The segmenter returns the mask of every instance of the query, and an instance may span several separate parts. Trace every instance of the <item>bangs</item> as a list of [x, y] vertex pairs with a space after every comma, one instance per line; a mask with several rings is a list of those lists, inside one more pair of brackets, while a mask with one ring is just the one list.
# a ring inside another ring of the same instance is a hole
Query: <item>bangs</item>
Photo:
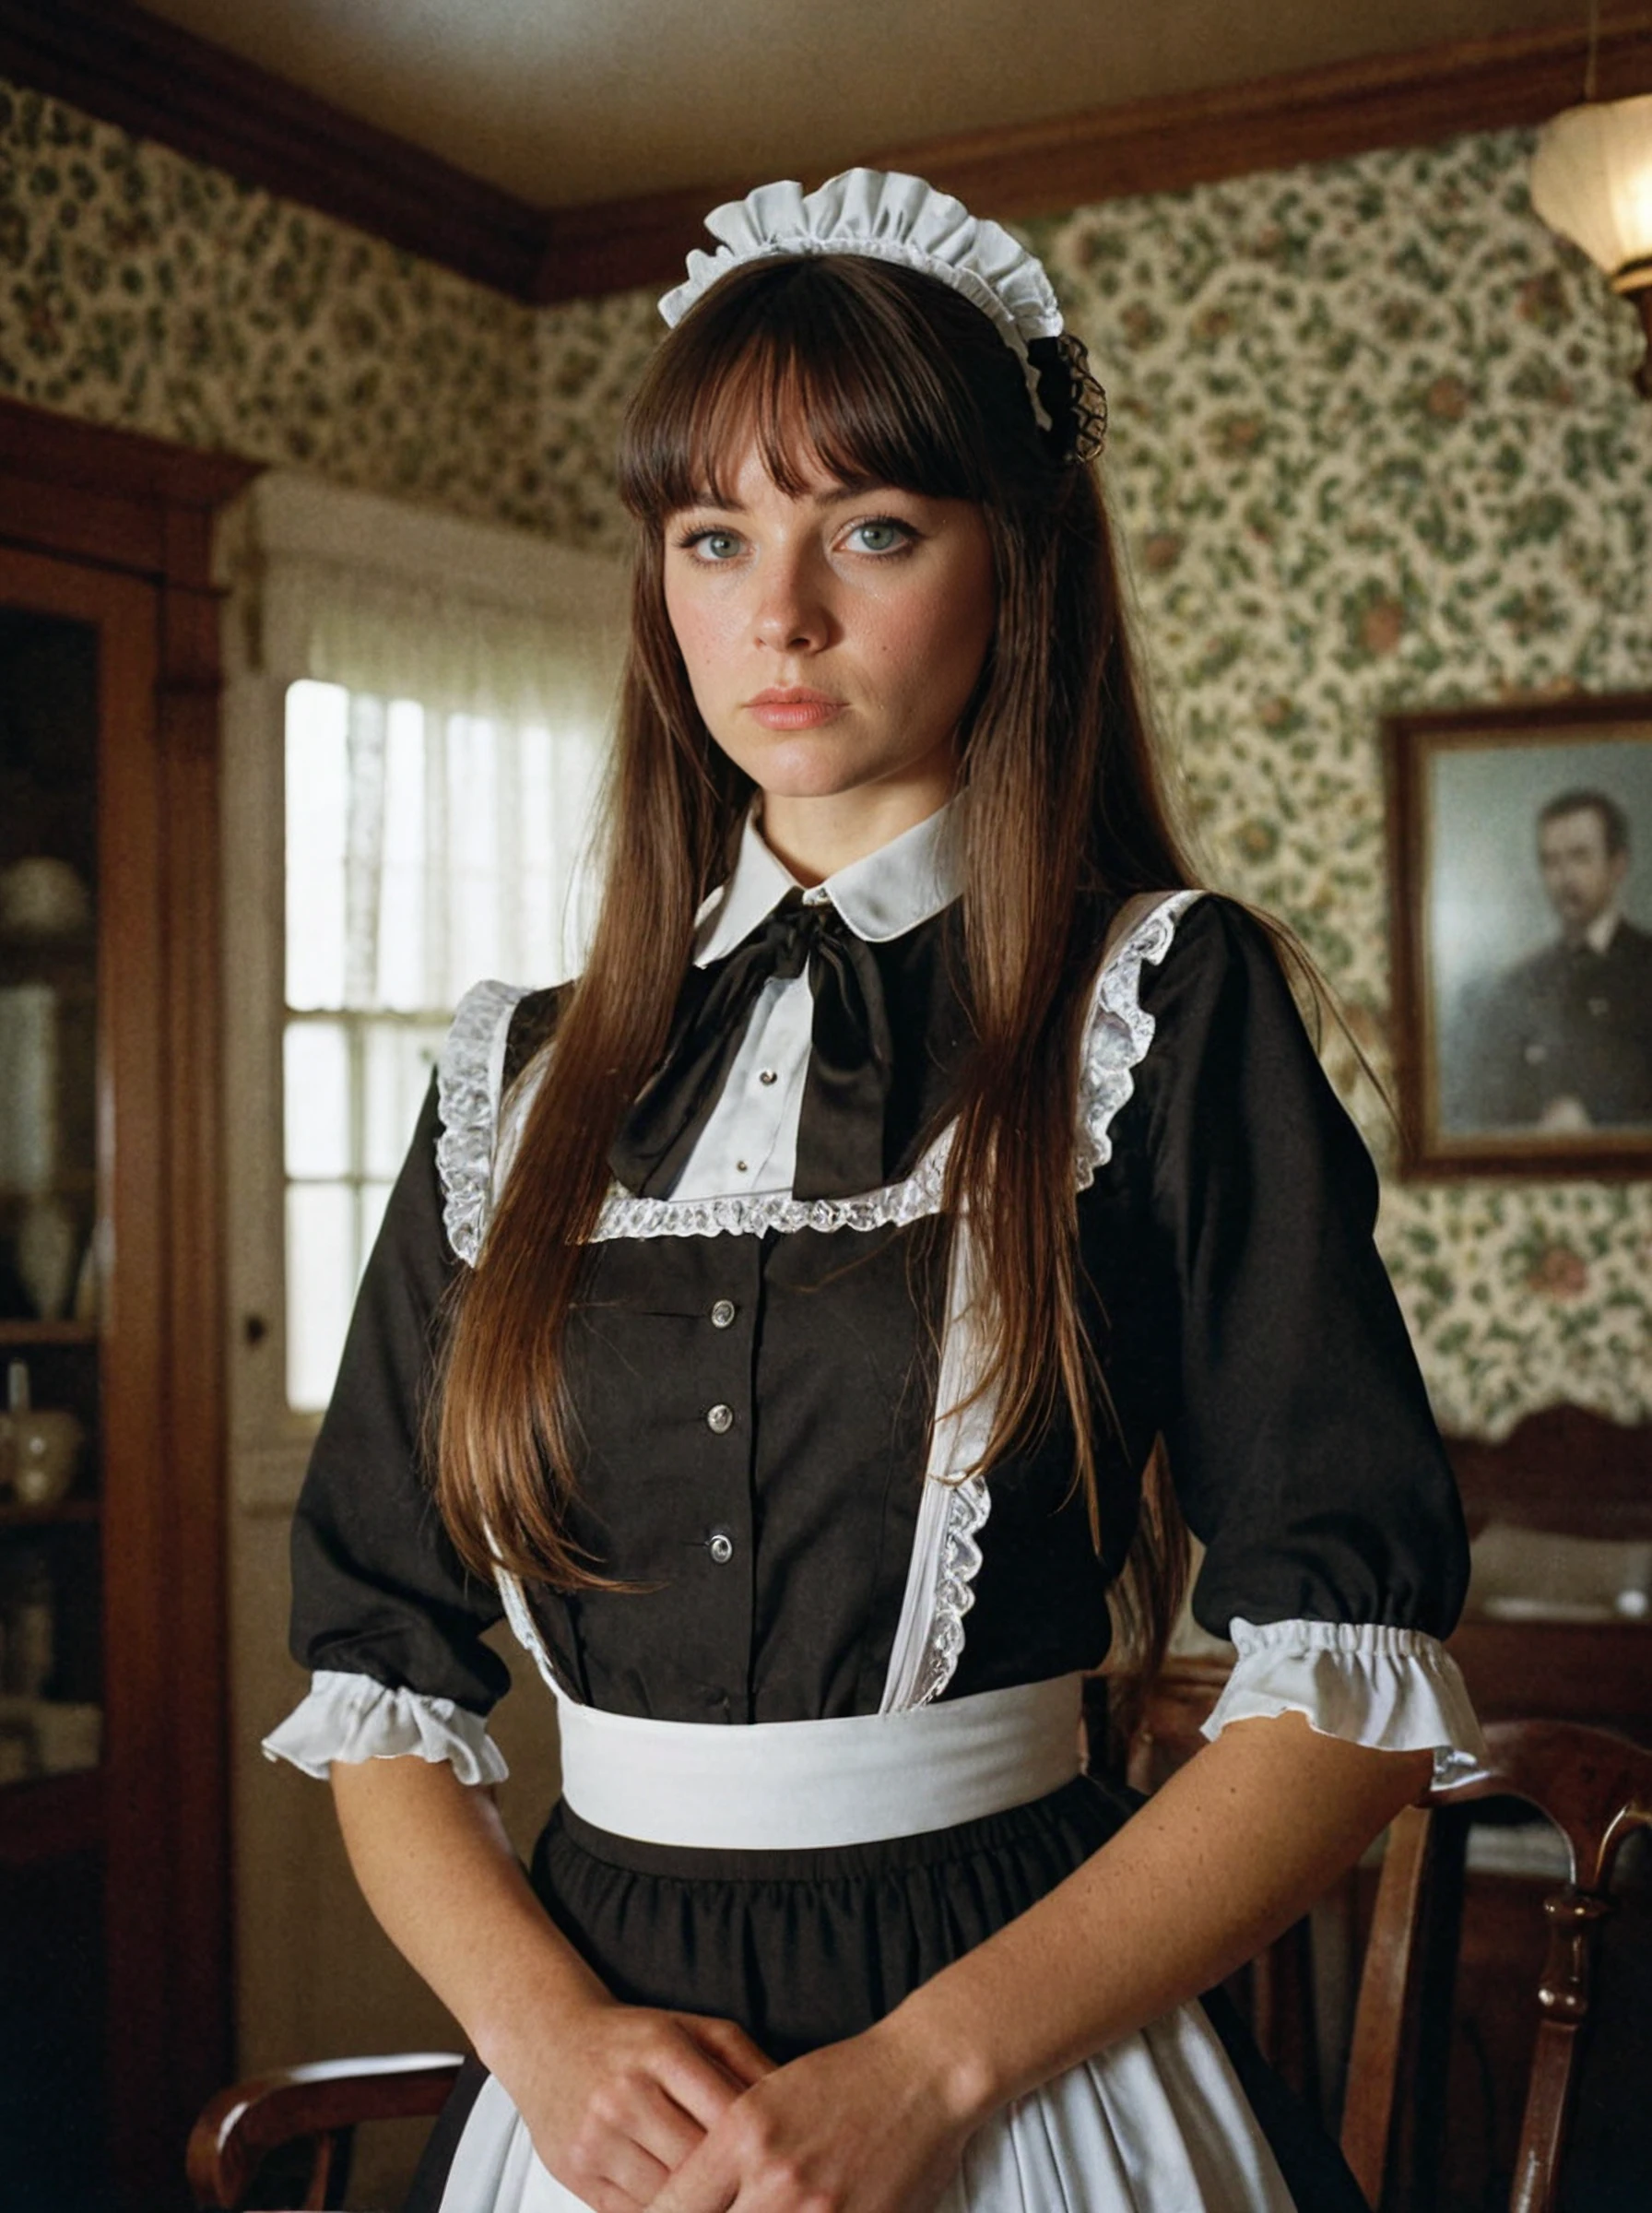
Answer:
[[[977, 309], [929, 278], [862, 257], [777, 257], [732, 272], [698, 302], [659, 350], [627, 417], [620, 455], [620, 491], [632, 515], [656, 526], [671, 514], [700, 503], [729, 504], [734, 477], [753, 446], [775, 486], [795, 498], [822, 474], [846, 486], [882, 484], [932, 497], [982, 500], [990, 491], [981, 461], [988, 442], [978, 396], [983, 335], [1003, 359], [985, 367], [1012, 380], [1011, 402], [1025, 409], [1018, 364]], [[975, 359], [974, 377], [962, 373], [960, 356]]]

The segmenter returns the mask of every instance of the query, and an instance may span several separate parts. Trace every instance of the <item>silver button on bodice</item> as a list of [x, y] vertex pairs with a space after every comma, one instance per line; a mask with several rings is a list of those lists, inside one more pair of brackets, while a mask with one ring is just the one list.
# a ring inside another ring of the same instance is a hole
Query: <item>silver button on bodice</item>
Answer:
[[777, 1071], [773, 1069], [765, 1069], [761, 1071], [759, 1079], [761, 1083], [765, 1086], [772, 1086], [777, 1080]]
[[719, 1531], [713, 1533], [707, 1541], [706, 1548], [713, 1562], [718, 1565], [726, 1565], [732, 1560], [735, 1548], [732, 1538], [725, 1532]]
[[717, 1403], [708, 1410], [705, 1415], [706, 1426], [715, 1434], [724, 1435], [732, 1427], [735, 1417], [732, 1408], [725, 1403]]
[[710, 1319], [713, 1326], [720, 1330], [728, 1328], [736, 1319], [737, 1309], [735, 1303], [727, 1298], [719, 1298], [710, 1309]]

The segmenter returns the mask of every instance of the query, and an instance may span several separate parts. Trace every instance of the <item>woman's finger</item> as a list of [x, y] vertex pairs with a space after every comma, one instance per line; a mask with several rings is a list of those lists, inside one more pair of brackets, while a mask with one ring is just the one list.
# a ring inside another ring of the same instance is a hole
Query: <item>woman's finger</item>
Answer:
[[648, 2213], [645, 2205], [627, 2192], [602, 2180], [584, 2180], [577, 2186], [577, 2194], [591, 2209], [591, 2213]]
[[736, 2205], [742, 2181], [725, 2154], [704, 2145], [673, 2173], [652, 2203], [650, 2213], [726, 2213]]
[[735, 2021], [716, 2017], [685, 2016], [693, 2036], [747, 2088], [775, 2071], [776, 2065]]
[[596, 2157], [602, 2171], [601, 2181], [623, 2197], [626, 2206], [651, 2207], [670, 2174], [671, 2165], [659, 2160], [634, 2139], [616, 2135]]
[[697, 2030], [683, 2022], [668, 2046], [662, 2052], [654, 2072], [665, 2090], [705, 2131], [710, 2129], [745, 2087], [744, 2078], [710, 2053], [698, 2038]]
[[667, 2172], [675, 2171], [703, 2139], [705, 2127], [694, 2118], [658, 2083], [653, 2081], [638, 2086], [634, 2111], [630, 2121], [630, 2132], [637, 2143]]
[[736, 2094], [734, 2086], [698, 2053], [681, 2028], [673, 2021], [667, 2031], [669, 2041], [663, 2053], [657, 2045], [645, 2063], [636, 2059], [598, 2085], [587, 2101], [572, 2150], [572, 2163], [581, 2175], [600, 2179], [623, 2191], [643, 2207], [649, 2204], [666, 2178], [704, 2140], [705, 2128], [665, 2084], [674, 2044], [682, 2044], [692, 2061], [714, 2075], [717, 2088], [726, 2102]]

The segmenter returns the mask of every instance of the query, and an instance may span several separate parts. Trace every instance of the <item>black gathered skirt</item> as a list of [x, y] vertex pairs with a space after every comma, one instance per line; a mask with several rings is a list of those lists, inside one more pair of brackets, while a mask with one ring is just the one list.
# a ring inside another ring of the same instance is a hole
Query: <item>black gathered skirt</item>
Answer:
[[[533, 1854], [532, 1883], [553, 1920], [608, 1988], [624, 2002], [733, 2018], [780, 2063], [866, 2030], [926, 1981], [1044, 1896], [1113, 1834], [1137, 1804], [1133, 1794], [1083, 1776], [1032, 1804], [943, 1830], [860, 1845], [796, 1852], [709, 1851], [644, 1843], [596, 1829], [559, 1805]], [[1205, 2017], [1298, 2213], [1367, 2213], [1363, 2198], [1333, 2143], [1266, 2065], [1231, 2005], [1217, 1992], [1184, 2012]], [[1282, 2201], [1251, 2195], [1241, 2161], [1229, 2183], [1196, 2160], [1200, 2195], [1182, 2200], [1120, 2195], [1111, 2181], [1089, 2200], [1080, 2179], [1063, 2174], [1060, 2197], [1035, 2213], [1110, 2213], [1119, 2206], [1176, 2207], [1176, 2213], [1247, 2213]], [[450, 2189], [454, 2162], [487, 2072], [471, 2060], [432, 2136], [405, 2213], [495, 2213], [495, 2207], [463, 2203]]]

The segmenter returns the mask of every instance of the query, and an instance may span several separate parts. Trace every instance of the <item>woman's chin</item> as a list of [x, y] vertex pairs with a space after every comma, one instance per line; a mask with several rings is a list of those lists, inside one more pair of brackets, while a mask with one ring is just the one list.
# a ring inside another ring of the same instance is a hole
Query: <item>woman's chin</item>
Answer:
[[852, 777], [845, 778], [817, 775], [781, 772], [765, 774], [756, 779], [759, 788], [766, 799], [792, 802], [836, 799], [863, 787], [861, 779]]
[[845, 758], [843, 749], [829, 747], [797, 734], [761, 748], [745, 747], [738, 762], [765, 796], [785, 799], [804, 800], [837, 798], [878, 779], [867, 763]]

